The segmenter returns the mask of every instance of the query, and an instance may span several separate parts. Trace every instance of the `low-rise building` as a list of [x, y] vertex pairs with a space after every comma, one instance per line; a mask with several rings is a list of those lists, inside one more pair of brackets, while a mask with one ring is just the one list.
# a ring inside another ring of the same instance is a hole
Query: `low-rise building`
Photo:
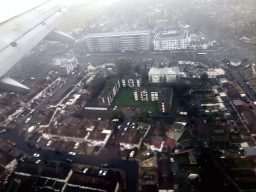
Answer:
[[140, 149], [142, 141], [143, 138], [138, 136], [133, 136], [126, 134], [128, 135], [126, 135], [121, 139], [120, 144], [120, 150], [130, 149], [134, 149], [135, 148]]
[[129, 88], [137, 87], [141, 87], [142, 82], [141, 75], [135, 74], [131, 75], [124, 75], [122, 79], [122, 86], [125, 87], [131, 87]]
[[59, 57], [53, 58], [53, 62], [55, 66], [56, 69], [57, 67], [59, 71], [59, 75], [67, 75], [71, 73], [76, 67], [78, 63], [78, 61], [76, 57], [74, 56], [62, 56], [64, 57]]
[[104, 146], [107, 142], [111, 135], [112, 131], [110, 130], [104, 130], [102, 131], [93, 131], [89, 132], [89, 136], [87, 138], [87, 140], [86, 140], [89, 146]]
[[183, 122], [175, 122], [171, 125], [171, 129], [177, 131], [178, 132], [182, 132], [183, 131], [185, 126], [186, 126], [187, 123]]
[[175, 139], [168, 137], [155, 136], [151, 136], [147, 138], [146, 138], [143, 143], [147, 148], [147, 150], [154, 151], [162, 152], [165, 151], [171, 151], [171, 150], [175, 144]]
[[101, 104], [110, 105], [120, 88], [120, 83], [119, 79], [115, 78], [111, 79], [109, 79], [106, 84], [106, 85], [100, 94], [99, 93], [98, 100], [99, 104]]
[[180, 80], [180, 72], [178, 67], [176, 66], [169, 68], [151, 68], [148, 74], [150, 84], [151, 83], [168, 83], [179, 82]]
[[150, 87], [149, 87], [145, 88], [135, 88], [134, 93], [134, 97], [136, 101], [157, 101], [158, 109], [161, 112], [169, 112], [171, 108], [173, 95], [173, 89], [171, 88]]

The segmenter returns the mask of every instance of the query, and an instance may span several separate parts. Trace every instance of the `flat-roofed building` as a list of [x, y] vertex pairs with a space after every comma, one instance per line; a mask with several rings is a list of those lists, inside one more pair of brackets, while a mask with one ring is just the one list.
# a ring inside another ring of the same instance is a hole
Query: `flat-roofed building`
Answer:
[[148, 74], [150, 84], [151, 83], [166, 83], [179, 82], [180, 80], [180, 71], [178, 67], [176, 66], [169, 68], [151, 68]]
[[124, 51], [145, 50], [149, 50], [150, 46], [150, 31], [148, 30], [146, 31], [132, 31], [126, 32], [110, 33], [106, 33], [88, 34], [85, 38], [87, 45], [88, 48], [90, 52], [103, 52]]
[[106, 85], [102, 91], [99, 95], [98, 97], [98, 101], [101, 105], [102, 104], [110, 105], [120, 88], [120, 83], [119, 79], [115, 78], [111, 79], [109, 79], [106, 84]]
[[174, 30], [162, 31], [160, 32], [155, 35], [153, 43], [154, 45], [154, 50], [165, 50], [182, 49], [187, 49], [188, 47], [189, 42], [188, 41], [188, 31], [184, 30], [176, 29], [172, 29]]
[[136, 87], [140, 87], [142, 83], [141, 76], [142, 75], [134, 74], [132, 75], [124, 75], [122, 79], [122, 86], [125, 87], [129, 87], [131, 88]]
[[173, 89], [171, 88], [150, 87], [149, 87], [145, 88], [135, 88], [134, 92], [134, 96], [135, 100], [140, 101], [157, 101], [158, 110], [161, 112], [169, 112], [171, 108], [172, 101], [173, 95]]

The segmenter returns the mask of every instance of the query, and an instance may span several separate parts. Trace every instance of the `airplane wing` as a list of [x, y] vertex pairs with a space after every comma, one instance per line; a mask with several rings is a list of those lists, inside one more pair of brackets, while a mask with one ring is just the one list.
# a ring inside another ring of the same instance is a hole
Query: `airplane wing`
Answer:
[[[68, 8], [60, 3], [56, 3], [56, 1], [48, 1], [43, 3], [24, 13], [9, 19], [1, 23], [0, 24], [0, 78], [2, 78], [6, 72], [10, 69], [27, 53], [43, 39], [49, 37], [49, 39], [59, 41], [65, 41], [74, 42], [75, 40], [70, 36], [62, 32], [55, 29], [66, 15], [68, 11]], [[23, 91], [27, 92], [27, 89]], [[1, 84], [1, 79], [0, 80], [0, 86]], [[0, 87], [0, 89], [4, 87]], [[5, 81], [6, 84], [6, 78]]]

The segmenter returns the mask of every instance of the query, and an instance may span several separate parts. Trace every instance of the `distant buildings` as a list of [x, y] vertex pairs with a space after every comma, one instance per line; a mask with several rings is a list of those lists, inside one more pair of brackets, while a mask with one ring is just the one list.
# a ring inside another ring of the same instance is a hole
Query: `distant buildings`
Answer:
[[131, 32], [110, 33], [104, 33], [90, 34], [85, 38], [88, 48], [90, 52], [103, 52], [124, 51], [145, 50], [149, 50], [150, 46], [150, 31], [129, 31]]
[[148, 74], [150, 84], [151, 83], [166, 83], [179, 82], [180, 78], [180, 71], [178, 67], [176, 66], [169, 68], [151, 68]]
[[140, 87], [142, 83], [141, 76], [142, 75], [137, 75], [133, 74], [135, 75], [124, 75], [122, 79], [122, 86], [125, 87], [129, 87], [131, 88], [136, 87]]
[[115, 78], [108, 80], [105, 87], [104, 88], [100, 94], [99, 93], [98, 100], [99, 104], [103, 104], [110, 105], [120, 88], [120, 83], [119, 79]]
[[76, 57], [74, 56], [65, 56], [61, 57], [57, 57], [53, 58], [53, 62], [55, 66], [56, 69], [57, 67], [59, 71], [59, 75], [67, 75], [71, 73], [76, 67], [78, 63], [78, 61]]
[[154, 45], [154, 50], [166, 50], [183, 49], [187, 49], [188, 47], [189, 42], [188, 41], [188, 31], [184, 30], [176, 29], [172, 29], [174, 30], [171, 30], [160, 32], [155, 35], [153, 43]]
[[171, 108], [173, 93], [173, 92], [172, 88], [168, 88], [152, 87], [148, 87], [146, 88], [135, 88], [134, 92], [134, 96], [135, 100], [140, 101], [157, 101], [158, 103], [158, 110], [161, 112], [169, 112]]

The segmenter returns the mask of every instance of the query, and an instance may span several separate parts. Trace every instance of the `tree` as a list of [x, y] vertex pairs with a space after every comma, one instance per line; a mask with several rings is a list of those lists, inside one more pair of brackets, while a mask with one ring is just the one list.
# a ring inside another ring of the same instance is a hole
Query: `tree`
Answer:
[[140, 73], [140, 66], [138, 65], [134, 67], [134, 71], [137, 73]]
[[121, 77], [126, 74], [129, 74], [132, 69], [132, 67], [131, 62], [125, 59], [119, 59], [121, 60], [117, 60], [115, 64], [116, 66], [117, 71], [120, 75]]
[[200, 77], [202, 81], [206, 82], [207, 80], [208, 82], [208, 74], [206, 73], [201, 74], [201, 77]]

